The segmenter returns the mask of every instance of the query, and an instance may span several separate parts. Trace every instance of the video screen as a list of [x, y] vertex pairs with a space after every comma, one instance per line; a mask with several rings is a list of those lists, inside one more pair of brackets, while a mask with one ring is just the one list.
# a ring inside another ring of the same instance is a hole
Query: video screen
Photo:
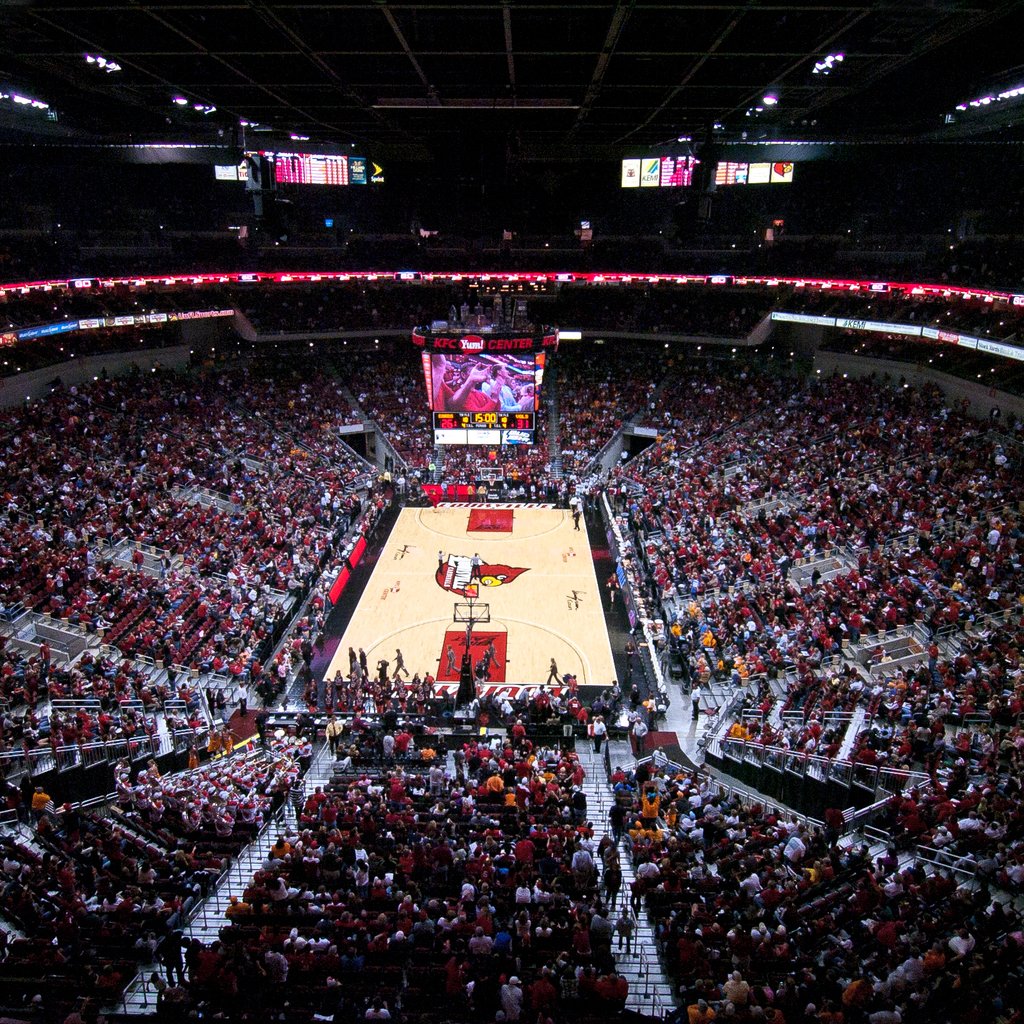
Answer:
[[744, 185], [793, 183], [794, 167], [793, 162], [756, 162], [752, 163], [728, 161], [721, 161], [716, 164], [715, 179], [716, 185]]
[[539, 407], [539, 399], [543, 374], [544, 354], [521, 356], [502, 354], [444, 354], [435, 352], [424, 356], [424, 364], [428, 377], [427, 383], [431, 409], [435, 412], [491, 412], [496, 413], [535, 412]]
[[691, 154], [678, 156], [655, 156], [643, 158], [626, 158], [621, 161], [621, 188], [677, 187], [691, 187], [697, 160]]
[[275, 155], [274, 167], [277, 184], [304, 184], [345, 186], [350, 184], [348, 161], [347, 156], [301, 153], [290, 153], [280, 152]]

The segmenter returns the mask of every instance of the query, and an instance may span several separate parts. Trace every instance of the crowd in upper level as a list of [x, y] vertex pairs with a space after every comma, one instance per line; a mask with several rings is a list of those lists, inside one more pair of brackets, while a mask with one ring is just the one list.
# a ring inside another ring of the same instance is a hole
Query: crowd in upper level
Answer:
[[44, 400], [4, 414], [5, 457], [0, 463], [3, 515], [0, 524], [0, 603], [9, 622], [18, 624], [26, 611], [44, 616], [94, 647], [100, 641], [126, 658], [143, 657], [171, 672], [156, 685], [148, 672], [91, 651], [71, 668], [43, 645], [5, 636], [0, 687], [18, 721], [4, 729], [5, 739], [45, 739], [49, 732], [30, 717], [40, 699], [99, 699], [108, 715], [127, 699], [151, 709], [175, 696], [197, 706], [190, 673], [225, 672], [260, 686], [266, 662], [297, 604], [334, 556], [345, 531], [374, 520], [381, 508], [359, 491], [373, 477], [338, 432], [353, 416], [332, 378], [263, 371], [257, 364], [245, 369], [191, 376], [157, 373], [56, 390]]
[[[4, 293], [0, 306], [0, 327], [9, 327], [0, 373], [5, 376], [89, 355], [175, 346], [183, 340], [174, 318], [180, 311], [238, 310], [260, 336], [355, 333], [363, 337], [331, 341], [330, 355], [347, 362], [350, 351], [369, 347], [368, 333], [402, 332], [445, 316], [450, 307], [492, 298], [487, 279], [469, 288], [458, 282], [397, 282], [384, 273], [379, 280], [246, 285], [152, 283], [144, 286], [119, 285], [99, 291], [69, 288]], [[531, 320], [567, 329], [745, 340], [770, 311], [904, 324], [1012, 343], [1020, 334], [1022, 308], [1004, 299], [992, 302], [957, 296], [940, 297], [871, 290], [860, 284], [856, 289], [753, 285], [653, 284], [638, 281], [627, 284], [549, 283], [500, 287], [506, 300], [525, 299]], [[856, 332], [847, 343], [905, 361], [938, 360], [937, 368], [971, 379], [1006, 373], [1008, 388], [1018, 388], [1016, 364], [942, 342], [911, 345], [897, 334], [890, 338]], [[219, 341], [223, 351], [247, 352], [253, 345], [231, 335], [227, 318], [215, 321], [224, 328]], [[17, 328], [46, 326], [50, 333], [17, 341]], [[89, 328], [56, 334], [56, 328], [78, 323], [80, 318]], [[845, 345], [842, 334], [828, 333], [825, 346]], [[157, 322], [128, 321], [151, 313], [159, 315]], [[96, 317], [106, 317], [105, 325], [97, 327]], [[197, 362], [204, 353], [191, 352]]]

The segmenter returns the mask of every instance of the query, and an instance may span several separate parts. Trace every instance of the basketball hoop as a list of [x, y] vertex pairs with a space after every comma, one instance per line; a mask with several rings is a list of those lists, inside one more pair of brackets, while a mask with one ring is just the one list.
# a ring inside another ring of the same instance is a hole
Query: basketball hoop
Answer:
[[479, 597], [479, 585], [475, 583], [465, 585], [464, 590], [464, 595], [471, 600], [473, 600]]

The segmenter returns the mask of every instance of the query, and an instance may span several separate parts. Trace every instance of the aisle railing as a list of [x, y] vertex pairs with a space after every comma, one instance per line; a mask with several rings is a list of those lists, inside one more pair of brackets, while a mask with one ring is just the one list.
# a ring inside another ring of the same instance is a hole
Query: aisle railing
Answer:
[[203, 743], [207, 731], [186, 729], [152, 735], [146, 734], [129, 738], [125, 737], [89, 743], [39, 747], [0, 752], [0, 773], [7, 779], [26, 771], [33, 776], [56, 769], [63, 771], [114, 762], [126, 757], [132, 760], [162, 756], [172, 752], [183, 753], [193, 745]]
[[897, 769], [810, 754], [789, 748], [766, 746], [754, 741], [727, 738], [721, 739], [714, 738], [708, 745], [706, 752], [708, 756], [720, 759], [723, 766], [729, 761], [790, 772], [822, 781], [834, 780], [871, 791], [873, 801], [913, 788], [931, 786], [931, 777], [925, 773], [906, 769]]

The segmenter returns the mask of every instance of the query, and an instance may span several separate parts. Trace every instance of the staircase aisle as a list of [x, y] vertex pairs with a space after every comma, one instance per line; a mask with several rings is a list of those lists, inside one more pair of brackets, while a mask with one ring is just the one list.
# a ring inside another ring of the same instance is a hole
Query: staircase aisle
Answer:
[[[261, 831], [250, 845], [242, 850], [226, 872], [192, 914], [190, 922], [183, 930], [187, 939], [197, 938], [207, 945], [218, 939], [220, 929], [228, 922], [225, 913], [233, 894], [240, 897], [280, 833], [284, 822], [296, 820], [290, 802], [286, 800], [273, 817], [266, 821]], [[158, 992], [150, 979], [154, 973], [163, 977], [164, 971], [157, 963], [141, 966], [140, 972], [125, 990], [123, 999], [115, 1008], [129, 1014], [147, 1014], [154, 1011]]]
[[866, 712], [863, 706], [858, 706], [853, 713], [852, 719], [848, 724], [837, 756], [838, 760], [848, 760], [852, 753], [857, 739], [864, 728], [866, 719]]
[[553, 369], [548, 369], [548, 374], [545, 383], [545, 390], [548, 396], [547, 409], [548, 417], [547, 430], [548, 460], [552, 467], [553, 474], [560, 479], [562, 475], [562, 452], [560, 434], [560, 416], [559, 393], [557, 374]]
[[243, 850], [217, 885], [194, 915], [185, 933], [191, 938], [198, 938], [207, 945], [218, 938], [220, 929], [228, 922], [225, 913], [232, 896], [241, 896], [281, 831], [285, 816], [292, 813], [287, 801], [275, 817], [266, 823], [256, 839]]
[[361, 417], [365, 420], [369, 418], [361, 406], [356, 395], [352, 392], [347, 383], [339, 374], [332, 362], [329, 366], [329, 370], [337, 383], [341, 397], [348, 403], [349, 407], [353, 414]]
[[[674, 985], [663, 973], [657, 949], [653, 926], [644, 907], [637, 917], [631, 955], [618, 951], [618, 937], [613, 944], [619, 972], [629, 981], [630, 992], [626, 1005], [628, 1009], [657, 1017], [664, 1017], [675, 1008]], [[583, 786], [588, 802], [587, 814], [597, 843], [610, 832], [609, 813], [613, 800], [612, 790], [608, 783], [603, 754], [594, 754], [591, 740], [582, 740], [577, 743], [577, 753], [586, 773]], [[635, 877], [629, 849], [629, 840], [626, 836], [619, 844], [620, 861], [623, 875], [623, 884], [612, 917], [617, 918], [623, 900], [629, 904], [632, 883]]]

